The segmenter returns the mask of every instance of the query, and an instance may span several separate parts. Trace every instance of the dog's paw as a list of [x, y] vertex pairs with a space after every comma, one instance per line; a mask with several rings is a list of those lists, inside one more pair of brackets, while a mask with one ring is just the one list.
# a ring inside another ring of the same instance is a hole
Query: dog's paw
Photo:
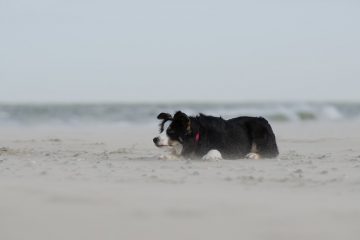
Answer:
[[261, 158], [259, 154], [255, 153], [250, 153], [246, 155], [247, 160], [248, 159], [252, 159], [257, 160]]
[[217, 150], [210, 150], [207, 154], [202, 157], [202, 160], [208, 160], [206, 161], [213, 160], [221, 160], [222, 158], [222, 157], [221, 153]]
[[169, 154], [171, 155], [160, 155], [159, 158], [161, 160], [174, 160], [179, 159], [179, 157], [175, 155]]

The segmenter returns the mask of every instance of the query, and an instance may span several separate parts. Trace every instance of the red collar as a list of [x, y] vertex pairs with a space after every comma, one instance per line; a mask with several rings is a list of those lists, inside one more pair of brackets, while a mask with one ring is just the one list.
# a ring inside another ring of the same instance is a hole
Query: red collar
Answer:
[[200, 139], [200, 132], [197, 132], [195, 136], [195, 142], [198, 143]]

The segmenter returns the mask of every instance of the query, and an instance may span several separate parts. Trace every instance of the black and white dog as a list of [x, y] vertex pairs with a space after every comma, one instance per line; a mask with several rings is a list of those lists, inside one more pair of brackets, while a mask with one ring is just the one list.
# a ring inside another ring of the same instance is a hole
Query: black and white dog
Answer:
[[[178, 110], [173, 117], [170, 113], [160, 113], [157, 118], [162, 121], [160, 125], [160, 136], [154, 138], [153, 141], [157, 147], [172, 147], [173, 151], [176, 155], [188, 158], [202, 158], [206, 160], [226, 158], [224, 159], [252, 158], [250, 159], [269, 158], [277, 157], [279, 153], [274, 133], [267, 120], [261, 117], [241, 117], [225, 120], [220, 117], [214, 117], [201, 114], [195, 117], [188, 116], [184, 113]], [[167, 127], [165, 125], [169, 123]]]

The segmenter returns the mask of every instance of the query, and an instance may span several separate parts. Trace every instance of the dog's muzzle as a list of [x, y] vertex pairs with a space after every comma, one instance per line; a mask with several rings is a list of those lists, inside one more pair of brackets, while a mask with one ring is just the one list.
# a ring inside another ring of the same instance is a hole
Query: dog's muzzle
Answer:
[[159, 141], [159, 137], [155, 137], [154, 139], [153, 137], [153, 141], [156, 146], [158, 146]]
[[158, 147], [161, 147], [168, 146], [168, 142], [163, 140], [159, 137], [157, 137], [153, 138], [153, 140], [154, 144]]

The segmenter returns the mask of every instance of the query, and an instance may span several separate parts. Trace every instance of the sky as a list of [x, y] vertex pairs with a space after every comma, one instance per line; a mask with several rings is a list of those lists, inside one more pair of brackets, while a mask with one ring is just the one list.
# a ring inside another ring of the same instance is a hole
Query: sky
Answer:
[[305, 0], [301, 1], [285, 0], [218, 1], [206, 0], [159, 1], [137, 0], [128, 1], [114, 0], [93, 1], [89, 0], [0, 0], [0, 102], [186, 102], [281, 101], [360, 101], [360, 0]]

